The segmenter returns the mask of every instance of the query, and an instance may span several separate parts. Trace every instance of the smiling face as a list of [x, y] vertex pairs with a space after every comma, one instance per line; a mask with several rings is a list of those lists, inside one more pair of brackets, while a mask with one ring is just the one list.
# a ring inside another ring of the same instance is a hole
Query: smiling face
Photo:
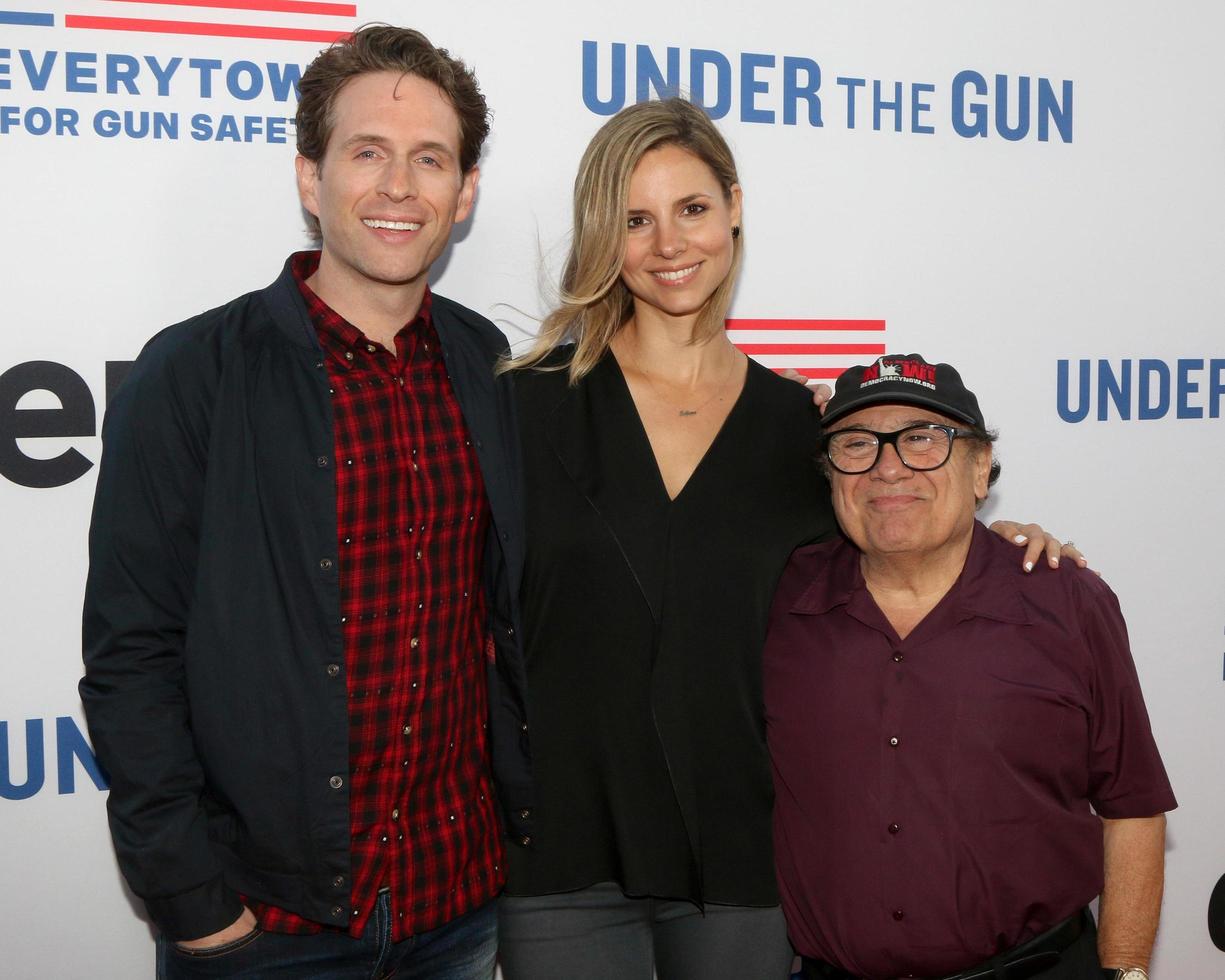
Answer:
[[[867, 473], [850, 475], [830, 470], [832, 497], [837, 518], [846, 535], [869, 557], [932, 555], [945, 547], [967, 540], [972, 531], [977, 501], [987, 496], [991, 449], [960, 438], [954, 442], [948, 463], [938, 469], [920, 472], [903, 466], [893, 446], [883, 446], [877, 464]], [[836, 423], [832, 431], [858, 428], [889, 433], [913, 424], [935, 422], [963, 428], [962, 423], [934, 411], [907, 405], [876, 405], [848, 415]]]
[[740, 187], [734, 184], [727, 196], [712, 170], [693, 153], [672, 144], [645, 153], [631, 174], [627, 202], [627, 244], [620, 277], [632, 295], [639, 322], [647, 308], [675, 318], [695, 316], [728, 275], [734, 259], [732, 228], [740, 222]]
[[315, 162], [297, 157], [298, 187], [303, 206], [320, 220], [322, 249], [316, 293], [335, 307], [371, 288], [388, 287], [423, 294], [428, 270], [443, 250], [454, 222], [466, 219], [472, 207], [478, 178], [476, 167], [464, 174], [460, 165], [460, 126], [457, 114], [437, 86], [418, 77], [389, 71], [359, 75], [346, 84], [334, 104], [334, 126], [322, 161]]

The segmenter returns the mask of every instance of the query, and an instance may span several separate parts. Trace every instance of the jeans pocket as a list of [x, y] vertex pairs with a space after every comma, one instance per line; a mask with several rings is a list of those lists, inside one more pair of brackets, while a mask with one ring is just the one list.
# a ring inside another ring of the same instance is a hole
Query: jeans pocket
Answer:
[[257, 927], [250, 932], [238, 938], [219, 945], [202, 948], [185, 948], [177, 943], [170, 943], [171, 947], [177, 954], [195, 960], [220, 958], [234, 953], [247, 947], [263, 934], [262, 930]]

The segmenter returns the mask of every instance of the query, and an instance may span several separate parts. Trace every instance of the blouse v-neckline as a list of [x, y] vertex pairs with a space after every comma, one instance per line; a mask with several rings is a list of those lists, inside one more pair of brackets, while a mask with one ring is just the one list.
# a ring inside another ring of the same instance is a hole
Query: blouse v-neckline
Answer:
[[626, 400], [634, 423], [635, 436], [645, 448], [654, 476], [654, 483], [666, 506], [673, 506], [684, 497], [688, 489], [708, 466], [708, 462], [721, 442], [725, 440], [725, 434], [733, 420], [740, 412], [754, 374], [755, 361], [748, 360], [743, 383], [724, 419], [686, 479], [674, 496], [669, 494], [658, 457], [652, 444], [640, 411], [618, 360], [610, 349], [605, 356], [615, 377], [619, 395]]

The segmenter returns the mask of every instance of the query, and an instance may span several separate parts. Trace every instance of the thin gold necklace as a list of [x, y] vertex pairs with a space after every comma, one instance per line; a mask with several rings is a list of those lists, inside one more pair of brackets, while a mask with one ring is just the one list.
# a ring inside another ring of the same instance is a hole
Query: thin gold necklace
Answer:
[[695, 416], [721, 394], [728, 384], [739, 361], [734, 347], [728, 370], [721, 381], [715, 388], [711, 395], [693, 409], [681, 408], [661, 394], [655, 382], [650, 375], [642, 369], [635, 353], [632, 349], [628, 351], [634, 369], [645, 379], [655, 397], [669, 407], [677, 410], [678, 417], [690, 417]]

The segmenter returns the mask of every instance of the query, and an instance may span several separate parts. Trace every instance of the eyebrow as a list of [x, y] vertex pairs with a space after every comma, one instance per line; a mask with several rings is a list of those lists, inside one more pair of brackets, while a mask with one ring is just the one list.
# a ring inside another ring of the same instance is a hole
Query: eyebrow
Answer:
[[341, 146], [345, 148], [362, 143], [367, 143], [384, 144], [388, 141], [385, 137], [374, 134], [356, 134], [343, 142]]
[[426, 141], [417, 145], [417, 150], [429, 150], [453, 159], [456, 155], [455, 151], [445, 144], [434, 141]]
[[[673, 207], [681, 207], [700, 199], [709, 199], [713, 196], [706, 192], [698, 192], [679, 199], [673, 203]], [[627, 215], [639, 215], [649, 213], [650, 209], [627, 209]]]
[[[895, 428], [887, 431], [892, 432], [900, 431], [907, 428], [923, 425], [950, 425], [954, 428], [962, 427], [954, 422], [943, 422], [930, 419], [914, 418], [909, 420], [904, 420]], [[856, 431], [874, 432], [884, 430], [873, 430], [861, 425], [859, 426], [849, 426], [840, 429], [836, 429], [826, 433], [827, 437], [841, 432]]]
[[[384, 146], [388, 145], [390, 141], [388, 137], [376, 134], [366, 134], [358, 133], [343, 142], [340, 147], [346, 149], [356, 145], [368, 143]], [[425, 150], [451, 158], [455, 158], [455, 152], [445, 144], [437, 141], [424, 141], [414, 145], [414, 152]]]

